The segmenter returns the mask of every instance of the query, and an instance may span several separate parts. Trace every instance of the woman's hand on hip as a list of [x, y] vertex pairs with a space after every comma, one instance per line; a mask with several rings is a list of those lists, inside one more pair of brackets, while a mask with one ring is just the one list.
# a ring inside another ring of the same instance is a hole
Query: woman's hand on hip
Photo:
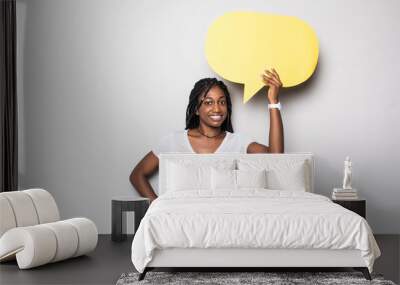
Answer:
[[272, 68], [270, 72], [270, 70], [266, 69], [262, 75], [263, 83], [264, 81], [265, 85], [269, 87], [267, 91], [267, 98], [269, 103], [271, 104], [275, 104], [279, 102], [279, 91], [281, 86], [282, 88], [282, 83], [278, 74], [274, 68]]

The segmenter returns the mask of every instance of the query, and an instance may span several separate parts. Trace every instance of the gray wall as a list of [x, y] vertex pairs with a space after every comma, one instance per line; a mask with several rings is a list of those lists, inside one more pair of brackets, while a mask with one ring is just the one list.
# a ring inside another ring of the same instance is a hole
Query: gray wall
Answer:
[[[315, 153], [317, 166], [316, 187], [318, 193], [329, 196], [332, 188], [341, 184], [344, 157], [349, 154], [354, 162], [354, 185], [367, 200], [367, 216], [373, 230], [378, 233], [400, 233], [400, 199], [398, 165], [400, 161], [398, 121], [400, 108], [399, 84], [400, 60], [398, 53], [400, 41], [400, 2], [375, 0], [299, 1], [173, 1], [151, 0], [133, 1], [123, 0], [115, 1], [17, 0], [18, 28], [18, 40], [20, 143], [20, 188], [45, 187], [56, 197], [62, 217], [85, 216], [94, 220], [101, 233], [110, 233], [110, 199], [116, 195], [138, 195], [127, 180], [132, 168], [165, 133], [184, 128], [185, 110], [189, 93], [195, 81], [203, 77], [214, 75], [205, 61], [203, 46], [208, 25], [217, 17], [227, 11], [250, 10], [297, 16], [306, 21], [315, 29], [320, 41], [320, 58], [318, 67], [311, 80], [301, 86], [281, 91], [287, 152], [310, 151]], [[233, 115], [234, 129], [253, 137], [261, 143], [267, 143], [268, 125], [267, 101], [263, 90], [246, 105], [241, 104], [242, 85], [228, 83], [234, 106]], [[152, 182], [155, 187], [157, 183], [155, 176]]]

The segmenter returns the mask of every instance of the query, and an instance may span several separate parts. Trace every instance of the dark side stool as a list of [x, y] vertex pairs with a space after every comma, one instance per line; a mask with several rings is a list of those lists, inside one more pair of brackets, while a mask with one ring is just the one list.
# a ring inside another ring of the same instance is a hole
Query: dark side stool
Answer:
[[111, 235], [112, 241], [122, 241], [127, 239], [126, 230], [126, 211], [134, 211], [135, 221], [135, 233], [139, 226], [140, 222], [144, 216], [149, 206], [149, 199], [141, 197], [122, 196], [112, 197], [112, 233]]

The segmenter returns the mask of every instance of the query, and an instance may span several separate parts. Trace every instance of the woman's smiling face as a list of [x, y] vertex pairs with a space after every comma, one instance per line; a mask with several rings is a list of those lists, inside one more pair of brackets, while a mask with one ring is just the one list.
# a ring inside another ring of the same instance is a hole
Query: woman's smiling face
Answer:
[[209, 91], [205, 97], [204, 96], [200, 97], [200, 105], [198, 109], [197, 114], [199, 115], [200, 121], [207, 125], [211, 127], [220, 127], [225, 120], [227, 116], [227, 101], [224, 93], [221, 88], [217, 86], [213, 86]]

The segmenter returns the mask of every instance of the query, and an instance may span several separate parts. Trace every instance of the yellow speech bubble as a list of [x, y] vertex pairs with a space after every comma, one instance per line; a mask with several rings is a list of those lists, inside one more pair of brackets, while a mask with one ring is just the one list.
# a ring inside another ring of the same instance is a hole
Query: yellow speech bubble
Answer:
[[252, 12], [231, 12], [223, 15], [213, 22], [208, 31], [205, 46], [205, 51], [207, 60], [212, 69], [223, 78], [230, 81], [245, 84], [243, 102], [245, 103], [264, 86], [261, 75], [266, 68], [275, 68], [279, 74], [284, 87], [289, 87], [297, 85], [307, 80], [312, 74], [316, 67], [319, 53], [317, 36], [311, 27], [303, 21], [295, 17]]

